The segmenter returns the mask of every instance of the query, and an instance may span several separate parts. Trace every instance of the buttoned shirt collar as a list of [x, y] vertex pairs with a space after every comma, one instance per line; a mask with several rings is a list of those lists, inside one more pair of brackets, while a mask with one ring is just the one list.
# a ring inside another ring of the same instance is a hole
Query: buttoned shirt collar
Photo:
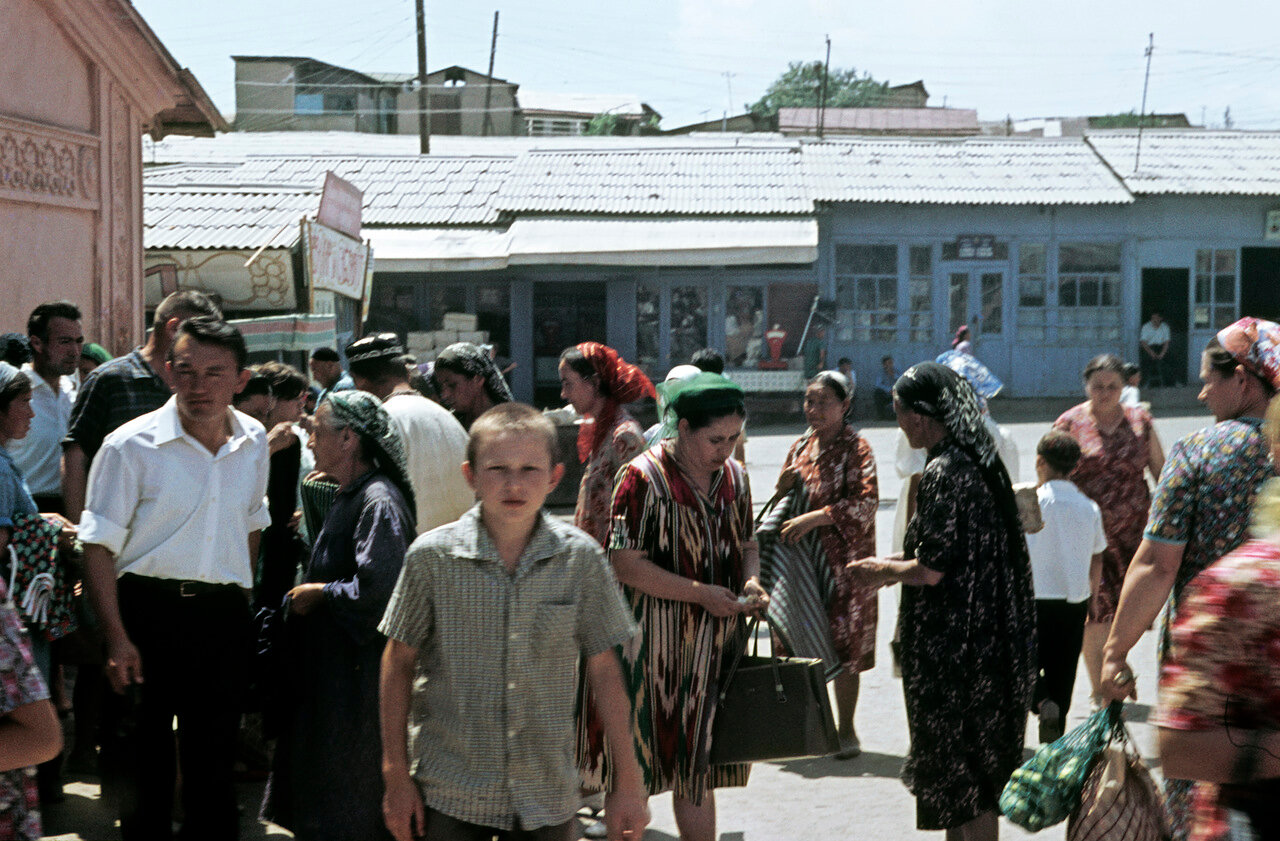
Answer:
[[[492, 563], [502, 565], [502, 559], [481, 516], [481, 504], [478, 503], [462, 516], [474, 520], [473, 526], [454, 546], [454, 557], [467, 559], [480, 564]], [[547, 524], [545, 511], [539, 511], [537, 521], [528, 543], [520, 556], [516, 570], [517, 575], [530, 564], [551, 559], [558, 549], [557, 541]]]
[[[154, 422], [154, 443], [158, 447], [182, 438], [203, 451], [208, 449], [182, 426], [180, 413], [177, 408], [177, 396], [170, 398], [157, 412]], [[230, 429], [230, 437], [214, 456], [234, 452], [248, 440], [247, 430], [241, 421], [241, 414], [228, 407], [227, 410]]]

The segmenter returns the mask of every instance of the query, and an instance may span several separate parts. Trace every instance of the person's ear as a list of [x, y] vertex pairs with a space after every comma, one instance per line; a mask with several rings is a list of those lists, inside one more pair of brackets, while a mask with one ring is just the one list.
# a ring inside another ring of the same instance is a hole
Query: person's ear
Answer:
[[549, 491], [555, 489], [563, 478], [566, 469], [563, 462], [558, 462], [553, 467], [550, 474]]
[[691, 428], [687, 420], [681, 417], [677, 422], [677, 435], [681, 437], [687, 436], [691, 432]]
[[167, 340], [170, 345], [174, 342], [177, 331], [183, 320], [175, 316], [170, 318], [165, 322], [163, 327]]
[[476, 490], [475, 478], [472, 465], [470, 461], [464, 461], [461, 465], [461, 470], [465, 480], [470, 488], [474, 491]]
[[237, 376], [238, 381], [234, 393], [239, 394], [243, 391], [251, 377], [252, 373], [247, 369], [241, 369]]

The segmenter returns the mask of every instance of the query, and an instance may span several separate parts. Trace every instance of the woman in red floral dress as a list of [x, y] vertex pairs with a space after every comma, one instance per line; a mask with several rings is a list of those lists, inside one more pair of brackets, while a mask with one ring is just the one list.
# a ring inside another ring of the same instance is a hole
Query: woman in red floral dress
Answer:
[[[837, 371], [823, 371], [812, 379], [805, 392], [804, 411], [810, 428], [789, 450], [779, 481], [780, 488], [798, 482], [803, 489], [803, 503], [781, 525], [779, 539], [786, 544], [801, 544], [809, 533], [816, 531], [815, 557], [826, 569], [817, 569], [819, 599], [825, 597], [828, 640], [818, 640], [817, 650], [797, 650], [791, 653], [801, 656], [822, 657], [830, 669], [839, 668], [834, 681], [842, 759], [852, 758], [861, 752], [853, 720], [860, 687], [860, 673], [873, 668], [878, 611], [877, 588], [854, 585], [845, 568], [848, 562], [875, 555], [875, 518], [879, 500], [874, 456], [868, 443], [844, 420], [852, 392], [848, 380]], [[807, 649], [801, 627], [803, 608], [798, 606], [789, 633], [792, 648]], [[789, 588], [798, 596], [804, 589], [785, 579], [802, 571], [797, 565], [788, 565], [772, 589]], [[775, 608], [783, 609], [775, 597]]]
[[1119, 599], [1120, 592], [1128, 566], [1142, 539], [1151, 499], [1144, 470], [1157, 480], [1164, 463], [1164, 454], [1149, 413], [1141, 407], [1121, 405], [1119, 396], [1123, 387], [1123, 361], [1107, 353], [1090, 360], [1082, 375], [1088, 400], [1063, 413], [1054, 423], [1054, 428], [1071, 434], [1081, 446], [1082, 458], [1069, 478], [1100, 507], [1107, 541], [1100, 586], [1090, 597], [1082, 650], [1095, 698], [1099, 697], [1102, 651]]

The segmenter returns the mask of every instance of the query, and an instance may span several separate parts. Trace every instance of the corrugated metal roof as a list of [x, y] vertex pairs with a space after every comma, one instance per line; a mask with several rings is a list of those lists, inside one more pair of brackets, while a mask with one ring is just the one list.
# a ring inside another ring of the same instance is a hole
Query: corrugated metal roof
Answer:
[[177, 189], [149, 189], [144, 189], [144, 247], [148, 249], [228, 249], [289, 248], [299, 238], [299, 219], [316, 214], [321, 192], [277, 191], [256, 192], [226, 191], [211, 192]]
[[516, 97], [521, 109], [526, 112], [532, 111], [571, 114], [591, 116], [605, 112], [625, 116], [644, 116], [644, 105], [636, 94], [593, 94], [550, 92], [521, 89]]
[[957, 204], [1112, 204], [1133, 202], [1132, 194], [1082, 140], [963, 139], [959, 140], [888, 138], [868, 138], [805, 143], [803, 159], [813, 201]]
[[[976, 132], [980, 130], [976, 110], [941, 108], [903, 108], [826, 108], [823, 117], [824, 128], [831, 131], [893, 131], [906, 132], [969, 131]], [[819, 108], [780, 108], [778, 116], [780, 130], [785, 131], [798, 129], [811, 130], [817, 127]]]
[[499, 210], [511, 212], [635, 214], [768, 214], [811, 213], [814, 205], [805, 185], [801, 156], [795, 148], [719, 149], [683, 148], [602, 152], [532, 152], [520, 157], [494, 203]]
[[1143, 131], [1138, 171], [1134, 172], [1137, 131], [1092, 133], [1086, 139], [1118, 174], [1133, 193], [1138, 194], [1280, 195], [1280, 133], [1271, 132], [1183, 131]]

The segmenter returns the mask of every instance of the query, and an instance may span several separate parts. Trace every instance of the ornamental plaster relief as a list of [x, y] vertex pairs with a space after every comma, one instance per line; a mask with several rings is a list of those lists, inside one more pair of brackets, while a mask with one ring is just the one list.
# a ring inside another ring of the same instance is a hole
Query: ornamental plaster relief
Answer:
[[97, 178], [99, 141], [94, 137], [0, 115], [0, 198], [90, 210], [99, 209], [99, 194]]

